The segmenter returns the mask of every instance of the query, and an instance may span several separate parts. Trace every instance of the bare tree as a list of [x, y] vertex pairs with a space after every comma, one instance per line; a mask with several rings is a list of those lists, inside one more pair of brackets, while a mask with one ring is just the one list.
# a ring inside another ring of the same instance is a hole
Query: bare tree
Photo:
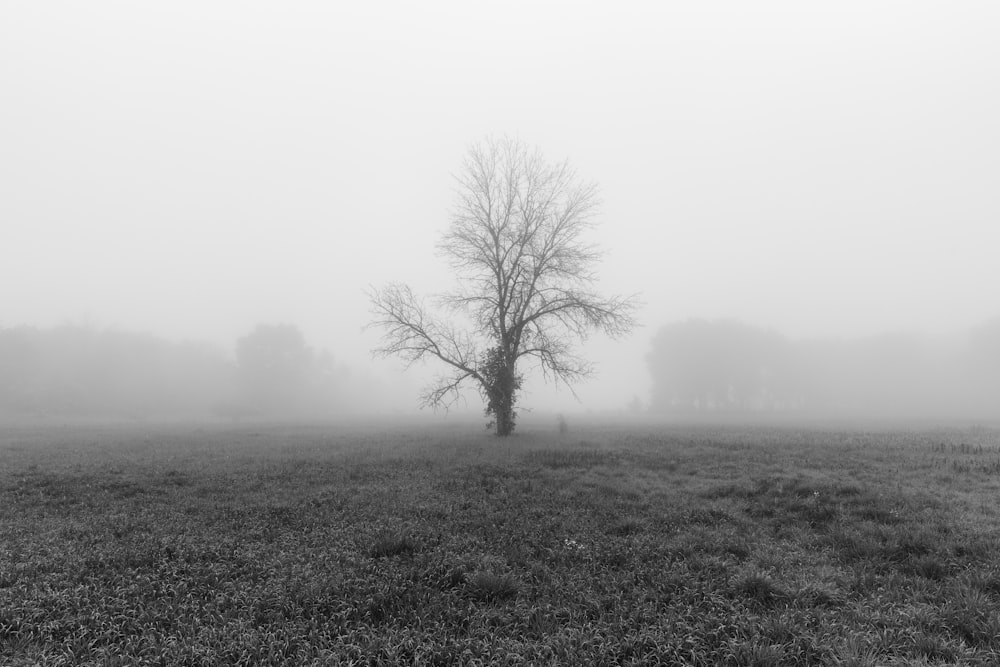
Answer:
[[[594, 329], [616, 338], [634, 327], [635, 297], [603, 297], [594, 292], [595, 268], [602, 253], [583, 239], [598, 206], [596, 185], [581, 182], [568, 163], [551, 164], [516, 139], [490, 139], [471, 148], [458, 178], [457, 202], [450, 225], [438, 247], [454, 268], [459, 286], [454, 292], [438, 295], [437, 304], [450, 317], [440, 320], [406, 285], [394, 284], [370, 292], [375, 325], [383, 330], [383, 344], [373, 352], [380, 357], [400, 356], [410, 364], [434, 356], [449, 368], [422, 396], [424, 405], [447, 407], [458, 398], [460, 387], [469, 380], [477, 384], [486, 403], [486, 413], [493, 416], [497, 436], [514, 432], [516, 396], [523, 380], [517, 369], [521, 359], [537, 361], [546, 378], [570, 385], [592, 374], [592, 365], [574, 353], [574, 345]], [[465, 329], [454, 323], [465, 319]]]

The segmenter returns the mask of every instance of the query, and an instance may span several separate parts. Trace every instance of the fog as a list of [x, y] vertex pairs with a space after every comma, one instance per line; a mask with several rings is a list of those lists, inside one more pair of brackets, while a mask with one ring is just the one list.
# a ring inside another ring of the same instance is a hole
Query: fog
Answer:
[[935, 338], [896, 333], [852, 339], [833, 338], [792, 340], [777, 333], [732, 321], [689, 320], [664, 327], [656, 337], [647, 359], [654, 381], [650, 410], [660, 413], [717, 417], [726, 415], [888, 420], [995, 419], [1000, 412], [1000, 318], [958, 336]]
[[[1000, 173], [1000, 6], [985, 2], [841, 2], [822, 7], [791, 2], [667, 4], [663, 3], [361, 3], [7, 3], [0, 12], [0, 411], [20, 414], [197, 415], [227, 418], [412, 412], [421, 388], [439, 369], [371, 358], [380, 333], [371, 329], [367, 287], [401, 280], [423, 295], [448, 290], [454, 279], [435, 247], [454, 210], [457, 172], [470, 144], [492, 134], [517, 137], [554, 160], [567, 159], [600, 189], [602, 207], [590, 240], [605, 251], [598, 287], [609, 294], [640, 293], [639, 328], [621, 340], [590, 337], [580, 348], [598, 373], [571, 391], [527, 370], [521, 405], [541, 411], [814, 411], [835, 415], [997, 418]], [[701, 328], [688, 347], [667, 345], [671, 337]], [[462, 410], [483, 410], [474, 390]]]

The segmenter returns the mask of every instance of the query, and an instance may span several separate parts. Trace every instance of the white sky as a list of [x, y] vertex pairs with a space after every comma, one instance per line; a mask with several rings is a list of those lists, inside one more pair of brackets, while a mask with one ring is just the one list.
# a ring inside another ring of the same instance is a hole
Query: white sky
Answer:
[[[648, 385], [642, 357], [659, 326], [687, 317], [733, 317], [794, 336], [863, 334], [902, 329], [928, 333], [956, 331], [1000, 314], [1000, 8], [995, 2], [726, 2], [670, 3], [498, 2], [342, 3], [168, 2], [11, 2], [0, 3], [0, 326], [76, 321], [230, 344], [260, 322], [297, 324], [311, 343], [363, 372], [378, 334], [360, 331], [369, 316], [364, 287], [402, 279], [424, 293], [448, 287], [448, 272], [433, 248], [453, 202], [453, 177], [469, 144], [491, 133], [516, 135], [554, 159], [569, 158], [583, 176], [600, 184], [605, 205], [596, 239], [610, 253], [601, 270], [605, 292], [642, 292], [642, 328], [626, 341], [588, 343], [602, 376], [579, 389], [583, 407], [620, 406]], [[574, 405], [565, 389], [556, 395], [532, 382], [528, 401]], [[399, 363], [374, 366], [394, 383]], [[408, 392], [419, 374], [398, 381]]]

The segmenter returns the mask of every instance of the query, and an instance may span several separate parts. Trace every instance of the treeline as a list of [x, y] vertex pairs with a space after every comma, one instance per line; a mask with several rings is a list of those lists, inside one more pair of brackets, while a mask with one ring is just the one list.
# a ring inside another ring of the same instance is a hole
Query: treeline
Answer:
[[253, 416], [328, 416], [346, 408], [345, 398], [349, 393], [347, 368], [336, 365], [328, 352], [309, 347], [300, 331], [291, 325], [260, 326], [237, 341], [234, 353], [214, 345], [198, 342], [174, 342], [145, 334], [70, 325], [47, 329], [20, 327], [0, 329], [0, 414], [15, 415], [116, 417], [121, 418], [218, 417], [235, 419]]
[[1000, 418], [1000, 318], [949, 340], [938, 340], [903, 334], [890, 334], [854, 339], [832, 339], [791, 340], [778, 333], [733, 321], [689, 320], [664, 327], [655, 337], [647, 361], [653, 380], [651, 409], [658, 411], [699, 412], [778, 411], [844, 417]]

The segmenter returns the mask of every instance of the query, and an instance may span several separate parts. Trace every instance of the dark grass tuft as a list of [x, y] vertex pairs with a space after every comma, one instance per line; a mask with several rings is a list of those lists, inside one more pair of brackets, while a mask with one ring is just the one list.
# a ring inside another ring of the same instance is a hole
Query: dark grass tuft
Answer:
[[785, 653], [784, 646], [768, 644], [750, 640], [746, 640], [736, 645], [732, 653], [729, 663], [743, 667], [778, 667], [789, 663]]
[[913, 573], [930, 580], [941, 580], [947, 577], [949, 573], [949, 565], [936, 556], [932, 555], [925, 555], [916, 557], [910, 561], [909, 568]]
[[836, 607], [843, 604], [843, 596], [840, 592], [816, 586], [807, 586], [795, 594], [796, 601], [805, 607]]
[[986, 594], [978, 590], [965, 588], [959, 590], [939, 612], [942, 623], [959, 638], [974, 646], [997, 646], [1000, 641], [1000, 616], [995, 602]]
[[556, 632], [559, 625], [555, 613], [549, 609], [542, 607], [534, 607], [524, 620], [524, 624], [525, 634], [529, 637], [536, 640], [541, 639]]
[[467, 583], [469, 592], [474, 598], [486, 601], [511, 599], [518, 595], [520, 588], [518, 581], [511, 574], [502, 574], [489, 571], [479, 570], [472, 574]]
[[955, 649], [939, 636], [923, 634], [916, 637], [912, 649], [912, 653], [915, 657], [938, 662], [944, 662], [949, 663], [954, 662], [957, 656]]
[[377, 536], [369, 551], [369, 555], [373, 558], [381, 558], [412, 554], [418, 550], [419, 546], [417, 541], [407, 534], [394, 531], [386, 531]]
[[613, 524], [608, 532], [613, 535], [622, 536], [634, 535], [642, 531], [643, 527], [641, 521], [634, 517], [624, 517]]
[[733, 591], [736, 596], [745, 600], [755, 606], [764, 608], [777, 606], [786, 603], [791, 597], [786, 591], [781, 588], [768, 576], [762, 573], [750, 573], [740, 578], [734, 583]]

